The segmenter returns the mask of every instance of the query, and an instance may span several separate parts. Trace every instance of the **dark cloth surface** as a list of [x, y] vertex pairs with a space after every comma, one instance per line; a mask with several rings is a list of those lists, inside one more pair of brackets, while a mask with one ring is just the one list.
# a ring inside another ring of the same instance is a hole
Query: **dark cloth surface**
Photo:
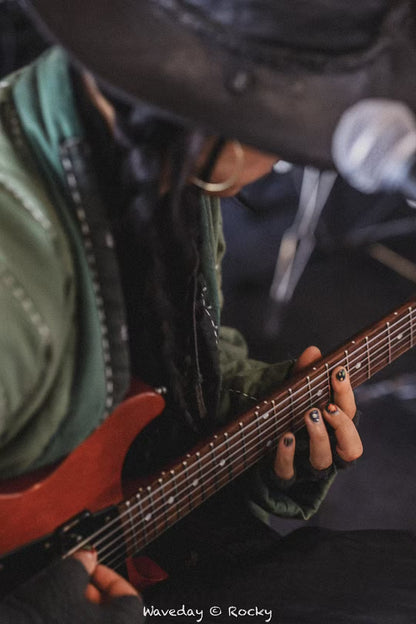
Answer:
[[[416, 539], [413, 533], [402, 531], [333, 531], [316, 527], [302, 528], [281, 539], [272, 530], [253, 524], [240, 526], [241, 548], [238, 554], [238, 529], [229, 537], [234, 556], [210, 542], [212, 557], [188, 570], [183, 569], [145, 594], [149, 622], [158, 620], [150, 609], [178, 609], [183, 605], [188, 609], [203, 611], [203, 622], [222, 623], [235, 620], [235, 608], [241, 609], [238, 622], [273, 622], [277, 624], [346, 624], [354, 623], [377, 624], [410, 624], [416, 621]], [[165, 617], [164, 622], [190, 622], [190, 616], [176, 613]], [[219, 607], [221, 615], [217, 611], [212, 612], [212, 607]]]

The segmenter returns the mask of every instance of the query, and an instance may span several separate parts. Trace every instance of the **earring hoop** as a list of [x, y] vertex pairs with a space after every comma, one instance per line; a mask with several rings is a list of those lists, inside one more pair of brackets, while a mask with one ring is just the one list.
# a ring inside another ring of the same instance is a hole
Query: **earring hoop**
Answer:
[[233, 173], [229, 178], [222, 182], [217, 183], [205, 181], [196, 176], [192, 176], [191, 181], [194, 185], [203, 190], [209, 192], [221, 192], [227, 190], [233, 186], [238, 180], [242, 171], [244, 163], [244, 151], [241, 144], [238, 140], [233, 140], [232, 143], [235, 155], [235, 165]]

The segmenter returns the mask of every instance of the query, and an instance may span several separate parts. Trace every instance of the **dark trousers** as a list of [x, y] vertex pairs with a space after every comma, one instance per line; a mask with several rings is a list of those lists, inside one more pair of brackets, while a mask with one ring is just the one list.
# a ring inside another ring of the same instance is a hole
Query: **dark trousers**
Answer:
[[416, 624], [416, 535], [405, 531], [370, 530], [360, 531], [334, 531], [313, 527], [299, 529], [283, 538], [241, 509], [232, 509], [232, 505], [213, 504], [185, 521], [164, 538], [156, 549], [156, 558], [169, 569], [171, 578], [144, 593], [149, 624], [161, 622], [219, 624], [271, 622], [275, 624]]

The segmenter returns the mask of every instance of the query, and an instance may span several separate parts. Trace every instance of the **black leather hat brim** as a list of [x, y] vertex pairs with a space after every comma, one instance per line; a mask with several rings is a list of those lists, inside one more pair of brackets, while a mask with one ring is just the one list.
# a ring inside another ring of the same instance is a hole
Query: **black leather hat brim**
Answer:
[[370, 48], [320, 59], [315, 55], [313, 62], [283, 47], [273, 62], [263, 62], [203, 36], [158, 9], [157, 3], [133, 0], [106, 0], [99, 3], [86, 0], [33, 0], [32, 4], [50, 32], [85, 66], [129, 97], [148, 102], [190, 123], [274, 153], [287, 160], [322, 167], [332, 166], [331, 149], [332, 134], [343, 111], [358, 100], [368, 97], [383, 97], [402, 100], [416, 112], [416, 30], [413, 26], [412, 2], [391, 3], [396, 7], [386, 17], [379, 36]]

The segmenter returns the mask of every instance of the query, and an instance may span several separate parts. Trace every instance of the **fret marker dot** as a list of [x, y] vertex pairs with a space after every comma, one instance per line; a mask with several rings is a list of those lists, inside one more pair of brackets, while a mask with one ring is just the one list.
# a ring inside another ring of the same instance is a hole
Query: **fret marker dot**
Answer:
[[174, 498], [173, 496], [170, 496], [167, 501], [168, 504], [173, 504], [175, 499]]
[[265, 419], [265, 420], [269, 417], [269, 413], [267, 412], [263, 414], [263, 419]]
[[403, 336], [402, 332], [401, 335], [400, 333], [397, 337], [397, 340], [401, 340]]
[[319, 397], [323, 394], [323, 390], [321, 389], [317, 392], [317, 396]]
[[192, 483], [192, 486], [195, 487], [198, 485], [199, 481], [198, 479], [194, 479]]
[[270, 439], [266, 444], [267, 447], [270, 447], [272, 445], [272, 441]]
[[355, 368], [357, 369], [361, 368], [361, 363], [359, 363], [361, 362], [357, 363]]
[[151, 512], [150, 514], [149, 512], [144, 518], [145, 521], [147, 522], [151, 520], [152, 516]]
[[227, 460], [223, 459], [219, 462], [219, 464], [221, 467], [225, 465], [226, 461]]

